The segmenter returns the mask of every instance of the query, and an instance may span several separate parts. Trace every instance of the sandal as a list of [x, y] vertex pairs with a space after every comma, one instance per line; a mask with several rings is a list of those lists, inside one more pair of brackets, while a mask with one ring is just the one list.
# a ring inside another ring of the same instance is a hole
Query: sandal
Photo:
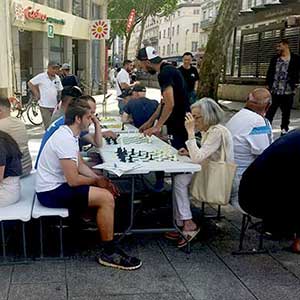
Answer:
[[189, 231], [183, 231], [183, 236], [184, 234], [185, 238], [182, 237], [178, 240], [177, 247], [180, 248], [184, 247], [195, 238], [200, 231], [200, 228], [195, 229], [197, 230]]
[[166, 232], [164, 235], [165, 238], [169, 240], [177, 240], [181, 237], [179, 233], [174, 231], [175, 232]]

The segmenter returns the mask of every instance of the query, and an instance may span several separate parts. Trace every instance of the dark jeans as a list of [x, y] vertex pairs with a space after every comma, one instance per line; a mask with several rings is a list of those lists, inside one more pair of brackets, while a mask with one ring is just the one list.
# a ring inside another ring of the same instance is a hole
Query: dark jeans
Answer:
[[278, 95], [272, 94], [272, 103], [266, 114], [266, 118], [272, 123], [274, 117], [278, 108], [280, 108], [282, 113], [281, 128], [282, 129], [289, 130], [290, 116], [294, 95]]

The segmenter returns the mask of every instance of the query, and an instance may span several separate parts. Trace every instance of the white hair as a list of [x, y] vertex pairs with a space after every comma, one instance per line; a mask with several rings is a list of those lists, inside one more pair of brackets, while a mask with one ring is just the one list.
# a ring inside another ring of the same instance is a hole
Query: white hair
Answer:
[[219, 124], [222, 120], [224, 115], [224, 112], [218, 104], [213, 99], [206, 97], [204, 97], [193, 104], [191, 105], [191, 109], [196, 108], [200, 109], [203, 117], [203, 123], [208, 126], [210, 127], [210, 126]]

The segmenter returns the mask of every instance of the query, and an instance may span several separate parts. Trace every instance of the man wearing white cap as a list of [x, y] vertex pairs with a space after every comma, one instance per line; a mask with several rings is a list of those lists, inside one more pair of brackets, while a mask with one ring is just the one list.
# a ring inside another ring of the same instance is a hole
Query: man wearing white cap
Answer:
[[55, 62], [49, 62], [47, 71], [37, 75], [28, 82], [28, 85], [32, 92], [34, 97], [39, 100], [39, 104], [40, 108], [45, 129], [47, 129], [50, 124], [52, 114], [58, 102], [59, 95], [63, 88], [60, 78], [56, 74], [59, 69], [60, 65]]
[[79, 80], [78, 80], [77, 76], [76, 76], [70, 72], [71, 68], [70, 64], [66, 63], [64, 63], [61, 68], [62, 72], [62, 83], [63, 87], [67, 87], [80, 86]]
[[[158, 73], [158, 79], [163, 98], [161, 104], [147, 122], [140, 127], [140, 131], [149, 136], [160, 133], [162, 127], [165, 123], [168, 130], [168, 134], [173, 136], [171, 142], [173, 147], [177, 149], [185, 148], [185, 142], [187, 139], [187, 135], [184, 124], [186, 111], [189, 111], [189, 103], [184, 78], [178, 69], [162, 60], [153, 47], [146, 47], [139, 50], [138, 53], [137, 58], [140, 62], [141, 67], [147, 72], [153, 75]], [[156, 119], [158, 119], [157, 123], [153, 126]]]

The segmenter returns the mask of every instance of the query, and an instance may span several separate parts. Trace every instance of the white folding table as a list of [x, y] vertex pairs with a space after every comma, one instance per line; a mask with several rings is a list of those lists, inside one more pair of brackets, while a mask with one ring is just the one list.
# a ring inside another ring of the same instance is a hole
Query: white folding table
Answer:
[[[130, 233], [152, 233], [174, 231], [181, 232], [176, 224], [175, 220], [174, 209], [173, 210], [173, 228], [151, 228], [143, 229], [133, 228], [134, 216], [135, 181], [135, 175], [141, 175], [148, 174], [151, 172], [162, 171], [171, 174], [172, 182], [172, 190], [173, 188], [173, 179], [176, 174], [189, 173], [197, 172], [201, 170], [201, 166], [198, 164], [192, 163], [188, 157], [177, 155], [178, 161], [158, 161], [154, 160], [146, 162], [123, 163], [122, 165], [134, 166], [134, 168], [123, 173], [120, 177], [125, 176], [129, 176], [131, 179], [131, 183], [130, 222], [129, 227], [125, 230], [124, 235]], [[115, 174], [113, 168], [121, 164], [116, 153], [118, 147], [126, 148], [130, 152], [132, 148], [136, 151], [163, 151], [177, 153], [177, 150], [161, 140], [154, 136], [152, 138], [152, 143], [113, 145], [105, 145], [100, 150], [104, 163], [94, 166], [95, 169], [104, 169], [110, 174]], [[127, 133], [128, 136], [133, 134]], [[173, 200], [172, 202], [172, 209], [173, 207]]]

